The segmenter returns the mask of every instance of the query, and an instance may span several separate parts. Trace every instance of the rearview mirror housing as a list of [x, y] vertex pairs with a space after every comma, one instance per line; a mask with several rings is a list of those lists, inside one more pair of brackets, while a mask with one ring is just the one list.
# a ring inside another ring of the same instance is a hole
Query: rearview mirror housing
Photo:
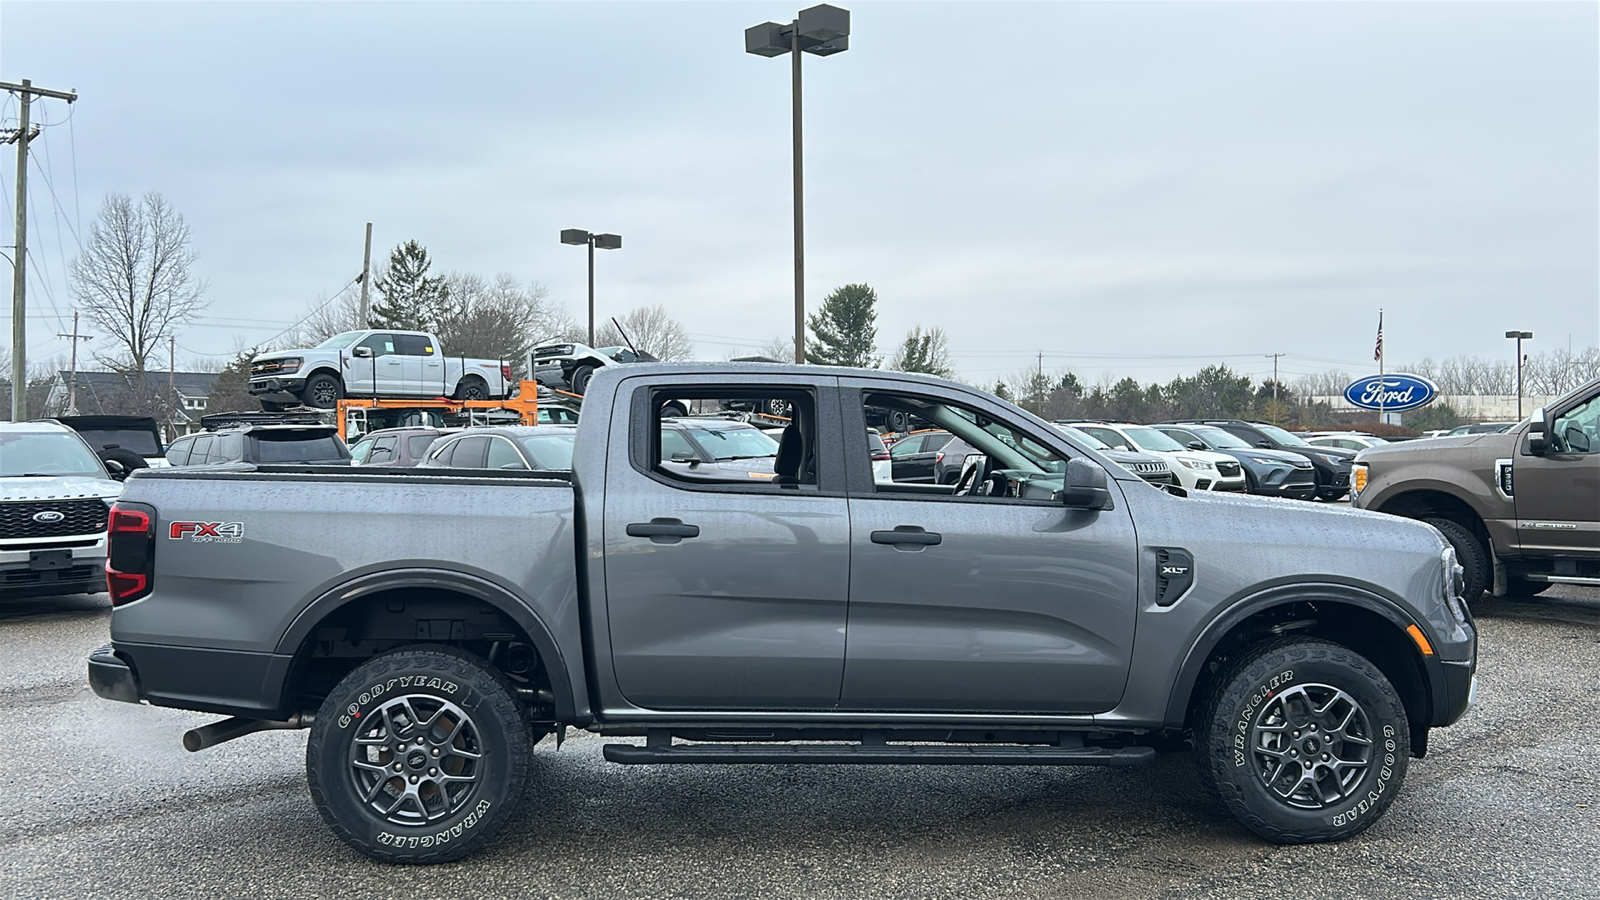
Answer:
[[1191, 450], [1199, 451], [1203, 451], [1207, 449], [1203, 442], [1196, 440], [1187, 443], [1186, 447]]
[[1111, 507], [1111, 495], [1108, 487], [1106, 471], [1088, 459], [1075, 457], [1067, 461], [1061, 496], [1064, 507], [1092, 510], [1103, 510]]
[[352, 356], [356, 358], [368, 359], [373, 357], [373, 350], [369, 347], [359, 346], [352, 349]]
[[1542, 407], [1535, 410], [1530, 419], [1527, 432], [1528, 452], [1533, 455], [1542, 456], [1547, 452], [1547, 425], [1545, 411]]

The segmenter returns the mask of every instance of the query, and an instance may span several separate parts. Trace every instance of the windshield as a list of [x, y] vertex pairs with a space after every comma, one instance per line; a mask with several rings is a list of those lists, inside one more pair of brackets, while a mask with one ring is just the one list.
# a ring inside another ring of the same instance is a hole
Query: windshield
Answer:
[[1251, 449], [1249, 444], [1231, 433], [1215, 427], [1200, 426], [1188, 429], [1193, 433], [1204, 440], [1215, 449]]
[[345, 332], [330, 337], [316, 345], [316, 349], [344, 349], [350, 347], [367, 332]]
[[59, 475], [105, 478], [106, 474], [98, 459], [76, 434], [40, 432], [28, 433], [0, 432], [0, 477]]
[[520, 438], [519, 442], [525, 453], [542, 469], [555, 470], [571, 470], [576, 431], [571, 432], [537, 435]]
[[1310, 446], [1306, 441], [1276, 426], [1268, 424], [1259, 424], [1254, 426], [1281, 444], [1289, 446], [1306, 447]]
[[1152, 428], [1140, 426], [1133, 426], [1120, 428], [1124, 435], [1140, 449], [1147, 451], [1165, 452], [1180, 451], [1185, 449], [1182, 445], [1166, 435]]
[[688, 433], [715, 461], [749, 458], [773, 457], [777, 455], [779, 444], [773, 438], [756, 428], [689, 428]]
[[1057, 430], [1076, 439], [1090, 448], [1096, 450], [1106, 450], [1110, 449], [1109, 445], [1095, 437], [1072, 426], [1056, 425]]

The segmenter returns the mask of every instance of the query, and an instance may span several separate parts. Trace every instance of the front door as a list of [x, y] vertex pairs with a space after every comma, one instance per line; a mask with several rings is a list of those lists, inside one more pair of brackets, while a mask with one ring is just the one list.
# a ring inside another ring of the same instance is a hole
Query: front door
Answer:
[[[622, 694], [634, 706], [657, 709], [829, 710], [837, 705], [844, 660], [850, 546], [849, 515], [836, 453], [819, 454], [816, 435], [818, 387], [793, 395], [802, 440], [789, 442], [800, 455], [777, 461], [790, 464], [794, 483], [782, 484], [733, 471], [719, 481], [703, 476], [690, 480], [661, 462], [660, 388], [624, 381], [617, 397], [607, 463], [603, 536], [606, 610], [615, 678]], [[630, 446], [627, 436], [643, 433], [652, 439]], [[704, 395], [706, 379], [697, 380], [698, 399], [720, 401]]]
[[[1127, 505], [1111, 479], [1115, 508], [1098, 511], [1065, 508], [1059, 500], [1004, 495], [1006, 478], [993, 482], [995, 494], [979, 489], [962, 496], [927, 486], [873, 483], [866, 454], [848, 456], [851, 494], [850, 618], [841, 709], [989, 713], [1083, 714], [1107, 711], [1119, 703], [1128, 675], [1136, 614], [1137, 542]], [[950, 429], [984, 454], [989, 467], [1058, 476], [1072, 450], [1064, 441], [1002, 421], [1005, 408], [973, 398], [969, 407], [932, 395], [873, 393], [866, 397], [844, 378], [847, 424], [866, 406], [901, 409]]]
[[1549, 411], [1545, 454], [1537, 457], [1526, 452], [1527, 439], [1520, 436], [1518, 454], [1513, 464], [1514, 499], [1518, 523], [1518, 533], [1523, 552], [1535, 555], [1580, 555], [1600, 559], [1600, 394], [1570, 406]]
[[368, 349], [372, 355], [368, 358], [352, 357], [346, 379], [346, 393], [358, 396], [372, 396], [398, 393], [402, 380], [402, 363], [395, 344], [395, 335], [388, 333], [374, 332], [356, 346]]

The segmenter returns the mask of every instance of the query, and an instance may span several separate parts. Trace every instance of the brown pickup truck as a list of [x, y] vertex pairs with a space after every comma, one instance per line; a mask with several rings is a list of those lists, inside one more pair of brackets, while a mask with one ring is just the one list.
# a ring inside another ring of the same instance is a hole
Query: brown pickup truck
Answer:
[[1464, 596], [1470, 601], [1490, 589], [1495, 596], [1536, 594], [1556, 583], [1600, 585], [1600, 379], [1593, 379], [1505, 432], [1421, 440], [1362, 451], [1353, 469], [1351, 503], [1357, 507], [1423, 520], [1438, 529], [1453, 544], [1465, 574]]

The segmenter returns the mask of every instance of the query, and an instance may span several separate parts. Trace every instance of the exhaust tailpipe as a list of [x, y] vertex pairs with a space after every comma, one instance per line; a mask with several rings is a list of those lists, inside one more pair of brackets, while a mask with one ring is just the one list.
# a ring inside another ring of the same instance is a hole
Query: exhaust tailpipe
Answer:
[[183, 747], [190, 752], [196, 752], [250, 734], [266, 730], [298, 729], [310, 727], [315, 715], [311, 713], [296, 713], [287, 720], [281, 721], [255, 719], [240, 717], [232, 717], [187, 731], [182, 738]]

